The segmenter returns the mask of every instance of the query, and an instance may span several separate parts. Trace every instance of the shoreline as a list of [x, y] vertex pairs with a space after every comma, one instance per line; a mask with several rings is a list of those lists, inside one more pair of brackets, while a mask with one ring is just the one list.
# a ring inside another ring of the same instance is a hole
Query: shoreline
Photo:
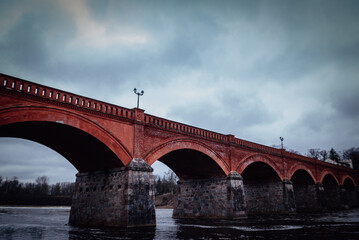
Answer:
[[42, 206], [38, 205], [0, 205], [0, 208], [71, 208], [71, 206], [54, 206], [40, 205]]

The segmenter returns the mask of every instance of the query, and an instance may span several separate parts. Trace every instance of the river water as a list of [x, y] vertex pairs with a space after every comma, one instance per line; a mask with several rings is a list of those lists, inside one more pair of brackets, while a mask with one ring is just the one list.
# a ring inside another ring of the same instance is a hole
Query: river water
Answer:
[[176, 220], [171, 218], [172, 210], [166, 209], [160, 209], [156, 210], [157, 222], [157, 226], [152, 228], [113, 229], [93, 228], [81, 228], [69, 226], [68, 222], [70, 207], [0, 207], [0, 239], [8, 240], [51, 239], [81, 239], [85, 240], [98, 239], [251, 239], [303, 239], [308, 240], [312, 239], [359, 240], [359, 209], [342, 211], [333, 213], [315, 214], [276, 218], [271, 217], [261, 218], [253, 218], [242, 220], [231, 221], [225, 220]]

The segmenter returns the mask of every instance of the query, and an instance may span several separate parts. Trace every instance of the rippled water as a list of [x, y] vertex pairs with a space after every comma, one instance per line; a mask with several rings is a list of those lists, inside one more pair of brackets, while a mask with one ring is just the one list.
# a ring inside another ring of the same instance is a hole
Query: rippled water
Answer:
[[69, 216], [70, 208], [66, 207], [61, 208], [46, 207], [42, 208], [36, 207], [0, 207], [0, 239], [18, 240], [37, 239], [132, 239], [292, 239], [347, 239], [359, 240], [359, 210], [350, 210], [333, 213], [304, 215], [299, 215], [290, 217], [276, 218], [253, 218], [249, 219], [232, 221], [225, 220], [176, 220], [171, 218], [172, 210], [164, 209], [156, 210], [157, 218], [157, 227], [149, 228], [116, 229], [84, 228], [72, 227], [67, 224]]

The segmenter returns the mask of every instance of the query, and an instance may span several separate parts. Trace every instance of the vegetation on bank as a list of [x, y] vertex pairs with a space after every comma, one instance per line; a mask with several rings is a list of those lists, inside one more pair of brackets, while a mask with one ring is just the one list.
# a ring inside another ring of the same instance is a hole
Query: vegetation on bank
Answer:
[[34, 183], [23, 183], [19, 182], [17, 177], [13, 177], [12, 179], [5, 179], [0, 175], [0, 205], [30, 205], [53, 206], [70, 206], [71, 204], [72, 196], [75, 190], [75, 183], [70, 183], [66, 182], [50, 185], [48, 177], [44, 176], [38, 177]]
[[[50, 206], [71, 206], [72, 196], [75, 191], [75, 183], [63, 182], [64, 183], [49, 184], [49, 178], [45, 176], [38, 177], [34, 183], [25, 183], [19, 182], [18, 178], [14, 177], [10, 179], [0, 176], [0, 205], [27, 205]], [[155, 175], [154, 177], [156, 201], [156, 206], [169, 207], [173, 205], [173, 197], [177, 187], [177, 176], [172, 171], [168, 171], [164, 176], [160, 177]]]

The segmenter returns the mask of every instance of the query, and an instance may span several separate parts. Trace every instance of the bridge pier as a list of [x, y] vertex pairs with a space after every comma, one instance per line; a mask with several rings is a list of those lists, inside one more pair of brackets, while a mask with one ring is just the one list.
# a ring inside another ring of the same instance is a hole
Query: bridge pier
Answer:
[[357, 194], [358, 194], [355, 188], [349, 188], [349, 189], [344, 186], [340, 186], [340, 199], [342, 207], [342, 208], [347, 209], [349, 209], [358, 206], [358, 198]]
[[292, 182], [285, 178], [284, 181], [280, 181], [262, 182], [255, 183], [253, 182], [245, 184], [245, 198], [247, 209], [247, 215], [263, 215], [292, 214], [296, 212], [296, 206], [294, 194], [293, 186]]
[[180, 181], [178, 183], [177, 197], [173, 213], [173, 218], [201, 218], [224, 219], [237, 219], [246, 217], [244, 197], [243, 181], [241, 175], [233, 171], [225, 178], [221, 178], [199, 179]]
[[78, 173], [76, 180], [76, 193], [74, 194], [71, 209], [69, 223], [75, 226], [96, 226], [117, 227], [156, 226], [154, 198], [154, 186], [152, 173], [153, 169], [142, 159], [133, 159], [126, 167], [115, 169], [85, 173]]
[[304, 184], [294, 185], [294, 193], [296, 202], [296, 206], [297, 212], [317, 212], [322, 210], [322, 207], [320, 201], [321, 196], [323, 190], [322, 186], [312, 183], [314, 184]]

